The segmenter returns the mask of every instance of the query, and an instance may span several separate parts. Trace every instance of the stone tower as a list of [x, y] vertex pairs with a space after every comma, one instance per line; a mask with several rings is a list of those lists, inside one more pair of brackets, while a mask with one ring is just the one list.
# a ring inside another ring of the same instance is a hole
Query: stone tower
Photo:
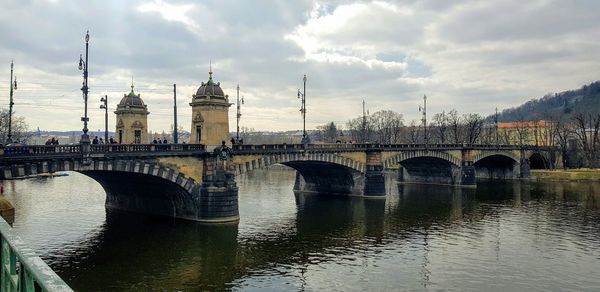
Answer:
[[142, 100], [139, 94], [134, 94], [134, 86], [132, 82], [130, 94], [124, 94], [124, 96], [119, 103], [115, 112], [116, 116], [116, 126], [115, 137], [117, 142], [121, 144], [145, 144], [149, 143], [148, 136], [148, 130], [147, 117], [149, 114], [147, 107]]
[[209, 150], [221, 145], [221, 141], [229, 142], [230, 138], [229, 129], [229, 121], [228, 110], [231, 105], [228, 100], [228, 95], [225, 95], [220, 86], [220, 82], [214, 82], [212, 78], [212, 68], [209, 71], [209, 78], [206, 83], [202, 82], [196, 93], [192, 97], [192, 101], [190, 105], [192, 108], [192, 118], [190, 144], [205, 144]]

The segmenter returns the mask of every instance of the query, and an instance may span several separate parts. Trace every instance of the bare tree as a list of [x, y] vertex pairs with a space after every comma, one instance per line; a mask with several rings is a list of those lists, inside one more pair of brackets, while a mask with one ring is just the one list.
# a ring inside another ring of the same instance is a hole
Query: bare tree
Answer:
[[529, 133], [528, 130], [528, 124], [525, 120], [525, 118], [523, 114], [519, 114], [517, 122], [515, 124], [515, 128], [517, 136], [518, 144], [520, 145], [524, 145], [528, 140]]
[[367, 142], [372, 140], [373, 126], [370, 119], [365, 119], [361, 116], [350, 120], [346, 123], [346, 135], [350, 136], [352, 141], [356, 141], [362, 143]]
[[409, 125], [405, 130], [404, 140], [409, 143], [416, 144], [419, 142], [419, 125], [416, 120], [412, 120], [409, 124]]
[[[24, 117], [17, 116], [13, 113], [11, 128], [12, 141], [15, 143], [22, 143], [27, 144], [34, 133], [28, 132], [28, 125], [25, 121]], [[4, 109], [0, 109], [0, 143], [6, 144], [7, 140], [8, 133], [9, 115], [8, 110]]]
[[402, 115], [393, 111], [389, 110], [384, 110], [374, 113], [369, 119], [370, 123], [373, 127], [376, 136], [379, 143], [398, 143], [400, 140], [400, 132], [403, 125], [403, 119]]
[[462, 128], [460, 116], [459, 116], [457, 111], [453, 109], [453, 110], [449, 111], [447, 115], [449, 125], [453, 143], [454, 143], [458, 144], [463, 142], [462, 132]]
[[437, 113], [433, 115], [432, 119], [433, 121], [431, 124], [432, 128], [433, 136], [436, 137], [439, 143], [446, 143], [448, 139], [449, 122], [448, 117], [445, 111], [440, 112], [442, 113]]
[[563, 168], [567, 169], [566, 168], [568, 164], [568, 159], [569, 141], [574, 134], [573, 130], [573, 126], [567, 122], [564, 116], [555, 116], [552, 121], [554, 125], [556, 137], [556, 141], [558, 145], [561, 152]]
[[465, 138], [465, 142], [471, 144], [475, 144], [481, 134], [483, 123], [483, 118], [478, 114], [463, 114], [463, 118]]
[[600, 114], [582, 113], [577, 113], [573, 116], [573, 120], [576, 127], [575, 136], [577, 136], [578, 140], [583, 152], [585, 166], [590, 167], [598, 167], [598, 150], [600, 143], [599, 137], [600, 123]]

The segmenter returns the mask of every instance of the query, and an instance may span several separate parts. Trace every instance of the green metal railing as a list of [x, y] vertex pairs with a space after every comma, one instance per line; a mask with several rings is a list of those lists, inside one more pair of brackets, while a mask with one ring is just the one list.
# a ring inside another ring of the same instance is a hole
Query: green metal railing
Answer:
[[50, 291], [74, 291], [40, 258], [39, 258], [31, 248], [27, 247], [23, 240], [19, 237], [8, 223], [0, 216], [1, 250], [1, 260], [0, 291]]

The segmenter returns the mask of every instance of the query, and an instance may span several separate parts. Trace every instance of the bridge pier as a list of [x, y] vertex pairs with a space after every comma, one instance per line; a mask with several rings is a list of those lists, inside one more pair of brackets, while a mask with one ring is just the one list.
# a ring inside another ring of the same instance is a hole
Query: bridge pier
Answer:
[[363, 192], [364, 196], [373, 198], [376, 197], [385, 198], [385, 182], [384, 169], [382, 159], [381, 150], [366, 150], [366, 167], [364, 177], [364, 190]]
[[229, 162], [224, 163], [213, 159], [207, 159], [205, 162], [205, 168], [204, 177], [198, 201], [200, 214], [202, 214], [198, 221], [210, 223], [216, 223], [235, 222], [239, 221], [238, 188], [234, 179], [234, 170], [233, 165]]
[[463, 186], [472, 187], [476, 187], [476, 170], [474, 165], [472, 161], [463, 161], [460, 170], [461, 176], [459, 181], [458, 179], [459, 185]]
[[529, 159], [523, 156], [521, 157], [519, 168], [520, 166], [519, 176], [517, 177], [522, 178], [526, 178], [530, 176], [530, 163]]

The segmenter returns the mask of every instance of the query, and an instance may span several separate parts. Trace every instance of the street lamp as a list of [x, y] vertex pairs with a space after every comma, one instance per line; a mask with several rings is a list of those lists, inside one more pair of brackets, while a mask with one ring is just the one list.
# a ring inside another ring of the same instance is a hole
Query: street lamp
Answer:
[[424, 131], [424, 142], [426, 148], [428, 144], [427, 127], [427, 119], [426, 106], [427, 106], [426, 102], [427, 98], [425, 94], [423, 97], [423, 107], [419, 106], [419, 111], [421, 112], [422, 110], [423, 116], [422, 120]]
[[[86, 56], [84, 61], [80, 53], [79, 67], [78, 65], [79, 70], [83, 70], [83, 85], [81, 89], [83, 93], [84, 101], [84, 116], [80, 120], [84, 122], [83, 133], [81, 137], [80, 143], [85, 146], [90, 144], [90, 139], [88, 133], [88, 129], [87, 125], [89, 120], [87, 113], [87, 104], [89, 88], [88, 87], [88, 59], [89, 37], [89, 30], [87, 30], [85, 38], [86, 46], [86, 50], [85, 52]], [[84, 148], [84, 152], [90, 151], [88, 148]]]
[[498, 110], [496, 106], [495, 111], [495, 135], [496, 145], [498, 148], [499, 143], [498, 130]]
[[12, 142], [12, 111], [14, 103], [13, 102], [13, 91], [17, 90], [17, 84], [16, 75], [14, 81], [13, 80], [13, 69], [14, 65], [12, 59], [11, 61], [11, 78], [10, 83], [9, 114], [8, 129], [7, 140], [7, 144]]
[[236, 113], [237, 121], [237, 126], [236, 139], [236, 143], [240, 144], [238, 143], [240, 142], [239, 133], [240, 129], [239, 124], [241, 116], [242, 116], [241, 111], [241, 105], [245, 103], [244, 102], [243, 95], [241, 99], [241, 103], [240, 105], [239, 87], [239, 83], [237, 86], [237, 115]]
[[362, 139], [361, 143], [366, 143], [368, 135], [367, 134], [367, 119], [368, 111], [369, 110], [365, 111], [365, 101], [363, 98], [362, 105], [363, 112], [362, 121]]
[[104, 109], [105, 111], [105, 143], [108, 144], [108, 107], [107, 102], [108, 104], [108, 98], [106, 94], [104, 98], [103, 96], [100, 100], [103, 104], [100, 105], [100, 109]]
[[306, 130], [306, 100], [305, 96], [306, 90], [306, 82], [307, 80], [306, 73], [303, 77], [303, 92], [300, 92], [300, 89], [298, 89], [298, 98], [302, 98], [301, 99], [302, 102], [300, 111], [302, 115], [303, 119], [303, 134], [302, 143], [306, 145], [309, 141]]

